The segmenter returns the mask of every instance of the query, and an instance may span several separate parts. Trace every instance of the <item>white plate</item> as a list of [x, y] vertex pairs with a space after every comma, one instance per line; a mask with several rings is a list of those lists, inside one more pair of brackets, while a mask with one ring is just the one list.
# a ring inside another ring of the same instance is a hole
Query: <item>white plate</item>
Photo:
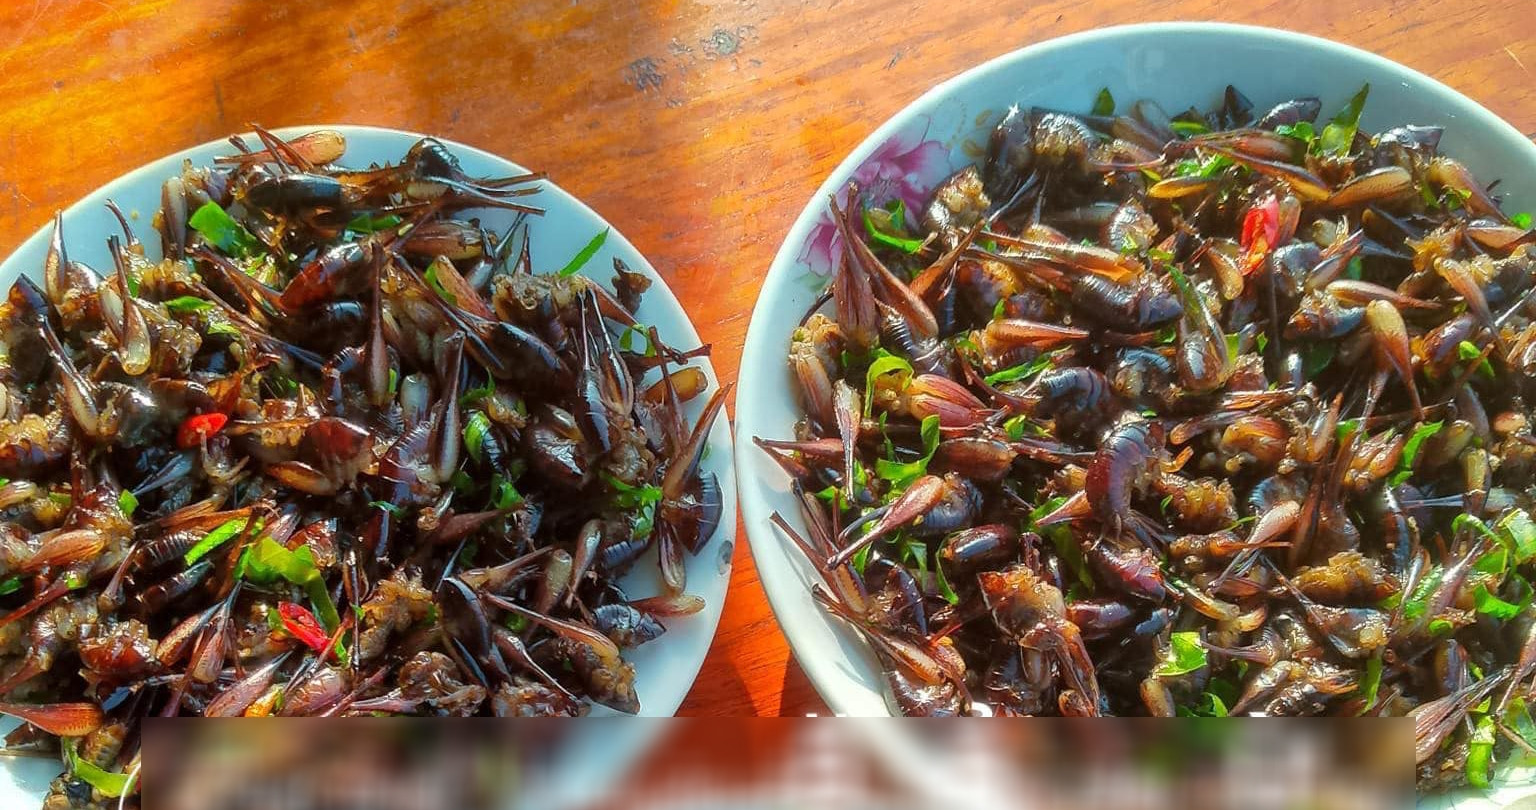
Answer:
[[815, 572], [768, 521], [776, 510], [804, 529], [785, 473], [750, 441], [752, 437], [789, 438], [800, 413], [786, 359], [791, 331], [825, 285], [827, 243], [833, 231], [826, 213], [828, 197], [857, 176], [861, 186], [902, 194], [916, 211], [939, 180], [976, 160], [1001, 112], [1015, 104], [1086, 112], [1103, 86], [1123, 105], [1148, 97], [1173, 114], [1192, 105], [1206, 110], [1216, 105], [1228, 83], [1237, 86], [1260, 110], [1296, 96], [1320, 96], [1325, 121], [1367, 81], [1372, 87], [1360, 125], [1370, 131], [1405, 123], [1444, 125], [1441, 151], [1464, 161], [1484, 182], [1499, 178], [1509, 211], [1529, 210], [1536, 202], [1536, 145], [1487, 110], [1435, 80], [1368, 52], [1313, 37], [1255, 27], [1197, 23], [1156, 23], [1103, 29], [1044, 42], [996, 59], [935, 87], [880, 127], [845, 159], [810, 199], [775, 258], [752, 316], [742, 361], [736, 426], [744, 447], [737, 460], [744, 519], [752, 553], [773, 610], [807, 676], [836, 714], [886, 716], [875, 663], [863, 641], [815, 605], [808, 591]]
[[[723, 411], [714, 426], [702, 467], [719, 478], [724, 507], [718, 529], [698, 555], [687, 559], [688, 591], [704, 598], [707, 607], [697, 616], [666, 620], [666, 635], [627, 654], [637, 671], [636, 687], [644, 716], [672, 716], [686, 696], [699, 670], [718, 624], [728, 585], [736, 524], [736, 498], [730, 426]], [[154, 258], [158, 258], [159, 238], [150, 221], [160, 205], [160, 184], [179, 172], [184, 160], [208, 166], [214, 157], [235, 151], [225, 140], [195, 147], [140, 167], [93, 192], [64, 212], [66, 247], [71, 257], [99, 270], [112, 267], [105, 238], [121, 230], [104, 205], [110, 198], [131, 215], [134, 228]], [[558, 270], [610, 223], [550, 181], [532, 201], [549, 213], [529, 220], [534, 272], [547, 273]], [[586, 274], [608, 286], [615, 257], [654, 280], [636, 315], [642, 323], [654, 325], [665, 342], [686, 350], [701, 342], [683, 307], [641, 253], [614, 227], [600, 252], [586, 264]], [[340, 164], [355, 167], [398, 161], [422, 135], [383, 128], [319, 125], [277, 130], [284, 138], [316, 129], [335, 129], [346, 135], [347, 152]], [[37, 807], [49, 781], [60, 770], [50, 763], [0, 760], [0, 808]], [[20, 274], [39, 278], [52, 225], [40, 229], [0, 266], [0, 291], [7, 290]], [[444, 140], [470, 176], [509, 176], [527, 172], [525, 168], [488, 152]], [[637, 597], [661, 592], [653, 555], [641, 561], [622, 583]], [[479, 211], [475, 214], [492, 229], [505, 230], [513, 217], [505, 211]], [[694, 362], [708, 374], [710, 394], [719, 386], [708, 360]], [[704, 396], [688, 405], [690, 422], [698, 416]], [[258, 143], [252, 135], [244, 135], [247, 143]]]

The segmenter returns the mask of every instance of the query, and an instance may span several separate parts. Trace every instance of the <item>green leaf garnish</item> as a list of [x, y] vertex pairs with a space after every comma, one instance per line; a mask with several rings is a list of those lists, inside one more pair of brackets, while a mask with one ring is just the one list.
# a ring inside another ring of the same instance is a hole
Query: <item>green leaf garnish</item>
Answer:
[[260, 251], [261, 243], [215, 202], [210, 201], [202, 206], [189, 217], [188, 225], [195, 230], [211, 245], [228, 255], [235, 256], [250, 256]]
[[1368, 710], [1375, 704], [1379, 690], [1383, 671], [1383, 659], [1379, 653], [1366, 661], [1365, 673], [1360, 682], [1358, 690], [1363, 700], [1363, 706], [1362, 711]]
[[1504, 516], [1497, 524], [1499, 536], [1508, 538], [1508, 544], [1516, 564], [1523, 564], [1536, 557], [1536, 524], [1524, 509], [1515, 509]]
[[401, 218], [393, 214], [375, 217], [367, 213], [361, 213], [347, 224], [346, 229], [359, 234], [370, 234], [396, 227], [403, 222]]
[[123, 490], [120, 494], [118, 500], [118, 506], [125, 516], [132, 517], [139, 504], [137, 497], [130, 490]]
[[491, 505], [494, 509], [503, 511], [512, 509], [522, 502], [523, 498], [511, 481], [498, 475], [493, 481]]
[[381, 500], [377, 500], [369, 503], [369, 507], [380, 509], [388, 513], [394, 518], [399, 519], [404, 517], [407, 511], [405, 508], [389, 502]]
[[1521, 611], [1521, 606], [1506, 601], [1492, 594], [1484, 584], [1478, 584], [1474, 592], [1474, 603], [1477, 612], [1502, 620], [1508, 620], [1517, 616]]
[[1367, 83], [1333, 119], [1323, 130], [1318, 142], [1320, 153], [1327, 155], [1341, 156], [1347, 154], [1358, 130], [1358, 122], [1371, 86]]
[[482, 411], [475, 410], [471, 412], [465, 423], [463, 430], [463, 437], [466, 450], [476, 463], [481, 463], [484, 459], [484, 444], [491, 432], [491, 424], [487, 415]]
[[[865, 208], [863, 212], [863, 222], [866, 230], [873, 241], [896, 249], [909, 254], [918, 252], [924, 246], [924, 240], [911, 238], [903, 235], [905, 231], [905, 205], [898, 200], [891, 209], [877, 209]], [[883, 224], [876, 221], [877, 216], [887, 219], [887, 223]]]
[[307, 585], [311, 579], [320, 576], [310, 549], [306, 544], [291, 550], [269, 537], [262, 537], [255, 545], [248, 549], [241, 559], [239, 571], [246, 580], [258, 585], [270, 585], [282, 579], [301, 587]]
[[1494, 371], [1487, 358], [1483, 356], [1483, 350], [1471, 341], [1461, 341], [1457, 347], [1458, 358], [1463, 361], [1479, 361], [1477, 372], [1489, 378], [1495, 377]]
[[1153, 672], [1154, 676], [1171, 677], [1187, 674], [1206, 666], [1208, 661], [1206, 651], [1200, 642], [1200, 635], [1197, 630], [1171, 633], [1168, 653]]
[[1293, 138], [1309, 145], [1317, 135], [1311, 122], [1300, 121], [1294, 124], [1283, 124], [1275, 127], [1274, 132], [1279, 135]]
[[6, 596], [18, 592], [22, 586], [22, 581], [20, 576], [12, 576], [0, 581], [0, 596]]
[[1519, 212], [1509, 216], [1509, 218], [1512, 224], [1516, 227], [1528, 230], [1532, 227], [1533, 219], [1531, 214], [1527, 212]]
[[439, 274], [439, 263], [444, 260], [439, 259], [432, 262], [423, 275], [424, 279], [428, 284], [444, 301], [453, 306], [457, 306], [456, 296], [451, 293], [441, 282]]
[[180, 296], [161, 303], [173, 314], [186, 314], [200, 312], [210, 309], [215, 305], [206, 300], [192, 296]]
[[1490, 716], [1484, 714], [1477, 717], [1469, 742], [1465, 769], [1468, 784], [1477, 789], [1485, 789], [1489, 787], [1493, 762], [1493, 752], [1496, 739], [1495, 724]]
[[877, 381], [880, 377], [890, 374], [902, 374], [908, 380], [914, 373], [914, 367], [907, 361], [882, 349], [876, 349], [877, 357], [870, 365], [866, 373], [865, 404], [865, 415], [872, 415], [873, 399]]
[[940, 439], [939, 418], [936, 414], [924, 418], [921, 427], [921, 436], [924, 448], [924, 455], [918, 459], [908, 463], [900, 463], [882, 458], [877, 460], [875, 470], [877, 477], [891, 482], [893, 491], [902, 491], [927, 472], [927, 467], [935, 452]]
[[950, 584], [944, 572], [942, 562], [937, 561], [934, 567], [935, 577], [935, 582], [940, 594], [949, 605], [957, 605], [960, 601], [960, 597]]
[[1205, 124], [1195, 121], [1175, 120], [1170, 122], [1170, 127], [1176, 134], [1185, 138], [1208, 133], [1210, 130]]
[[1411, 478], [1413, 466], [1424, 442], [1439, 432], [1443, 427], [1443, 421], [1418, 425], [1406, 441], [1400, 459], [1397, 472], [1392, 475], [1389, 482], [1394, 486], [1398, 485]]
[[209, 553], [231, 540], [246, 529], [248, 522], [247, 518], [234, 518], [221, 525], [206, 535], [190, 549], [184, 555], [185, 564], [189, 566], [193, 565]]
[[135, 778], [126, 773], [110, 773], [87, 761], [79, 758], [74, 745], [66, 746], [71, 774], [89, 785], [104, 796], [111, 798], [120, 798], [132, 788]]
[[610, 232], [611, 228], [605, 228], [604, 230], [592, 238], [557, 274], [562, 277], [574, 275], [580, 271], [597, 253], [605, 244]]
[[1116, 103], [1108, 87], [1103, 87], [1098, 93], [1092, 108], [1092, 114], [1096, 116], [1109, 116], [1114, 114]]

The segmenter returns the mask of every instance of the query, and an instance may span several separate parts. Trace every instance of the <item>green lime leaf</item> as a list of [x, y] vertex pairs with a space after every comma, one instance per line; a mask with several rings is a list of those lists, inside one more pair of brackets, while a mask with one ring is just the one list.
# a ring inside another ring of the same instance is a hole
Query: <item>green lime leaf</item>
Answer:
[[1210, 130], [1205, 124], [1196, 121], [1178, 120], [1170, 121], [1170, 127], [1176, 135], [1187, 138], [1198, 135], [1207, 134]]
[[118, 500], [119, 507], [125, 516], [132, 517], [139, 504], [137, 497], [130, 490], [123, 490], [120, 494]]
[[320, 576], [310, 549], [306, 544], [290, 550], [268, 537], [263, 537], [242, 556], [240, 571], [246, 580], [259, 585], [268, 585], [283, 580], [302, 587]]
[[1024, 363], [998, 371], [986, 377], [984, 382], [993, 386], [1032, 378], [1054, 365], [1057, 358], [1055, 352], [1050, 352], [1042, 355]]
[[482, 463], [484, 459], [484, 443], [489, 437], [492, 429], [489, 417], [482, 411], [476, 410], [470, 412], [463, 429], [463, 436], [466, 450], [476, 463]]
[[913, 366], [906, 360], [883, 350], [877, 350], [878, 356], [870, 365], [866, 373], [865, 406], [865, 415], [872, 415], [873, 398], [877, 382], [880, 377], [890, 374], [902, 374], [904, 379], [910, 379], [914, 372]]
[[111, 798], [118, 798], [129, 792], [135, 779], [128, 774], [108, 772], [89, 762], [79, 758], [74, 746], [67, 747], [71, 775], [85, 782], [105, 796]]
[[361, 213], [347, 224], [346, 229], [358, 234], [370, 234], [393, 228], [401, 224], [402, 220], [399, 216], [395, 215], [374, 216], [367, 213]]
[[1527, 212], [1519, 212], [1510, 216], [1510, 220], [1512, 224], [1519, 228], [1528, 230], [1532, 227], [1533, 219], [1531, 214]]
[[1418, 424], [1405, 443], [1399, 462], [1397, 470], [1390, 479], [1393, 486], [1399, 485], [1411, 477], [1414, 464], [1424, 442], [1442, 430], [1444, 425], [1444, 421], [1437, 421], [1432, 423]]
[[1493, 763], [1493, 752], [1496, 739], [1495, 726], [1492, 718], [1485, 714], [1477, 717], [1469, 743], [1465, 770], [1469, 786], [1479, 789], [1485, 789], [1489, 787]]
[[213, 304], [207, 300], [191, 296], [180, 296], [161, 303], [173, 314], [185, 314], [201, 312], [213, 308]]
[[1154, 676], [1171, 677], [1187, 674], [1206, 666], [1208, 662], [1206, 651], [1200, 642], [1200, 635], [1197, 630], [1171, 633], [1168, 653], [1153, 672]]
[[394, 518], [399, 519], [404, 517], [407, 511], [405, 508], [389, 502], [381, 500], [377, 500], [369, 503], [368, 505], [373, 508], [377, 508], [389, 513]]
[[607, 241], [611, 228], [606, 228], [595, 236], [558, 272], [559, 277], [569, 276], [577, 274], [598, 252]]
[[1507, 537], [1516, 564], [1522, 564], [1536, 557], [1536, 524], [1524, 509], [1515, 509], [1504, 516], [1497, 524], [1500, 536]]
[[523, 498], [512, 483], [499, 475], [493, 480], [491, 506], [497, 510], [509, 510], [522, 503]]
[[927, 467], [935, 452], [940, 439], [939, 418], [936, 414], [924, 418], [921, 427], [921, 436], [924, 447], [924, 455], [918, 459], [908, 463], [900, 463], [882, 458], [877, 460], [875, 471], [878, 478], [891, 482], [893, 491], [903, 491], [927, 472]]
[[1375, 705], [1381, 682], [1383, 671], [1383, 660], [1380, 653], [1367, 660], [1364, 675], [1360, 682], [1358, 691], [1362, 697], [1364, 703], [1362, 711], [1368, 710]]
[[1324, 129], [1319, 139], [1319, 148], [1322, 154], [1340, 156], [1347, 154], [1354, 140], [1358, 127], [1359, 119], [1370, 90], [1368, 82], [1334, 118]]
[[1307, 121], [1300, 121], [1294, 124], [1283, 124], [1275, 127], [1274, 132], [1280, 135], [1296, 139], [1306, 144], [1310, 144], [1316, 136], [1315, 130], [1312, 123]]
[[871, 239], [877, 243], [888, 246], [909, 254], [918, 252], [924, 244], [923, 240], [910, 238], [900, 234], [891, 232], [888, 228], [875, 221], [875, 216], [889, 216], [889, 228], [897, 227], [897, 215], [881, 209], [874, 209], [866, 208], [863, 212], [863, 221], [865, 228]]
[[187, 551], [184, 557], [186, 565], [191, 566], [211, 552], [237, 536], [246, 529], [248, 522], [246, 518], [236, 518], [226, 522], [213, 530]]
[[1521, 609], [1518, 605], [1510, 603], [1492, 594], [1484, 584], [1479, 584], [1474, 591], [1474, 601], [1477, 612], [1502, 620], [1511, 619], [1519, 615]]
[[12, 576], [0, 581], [0, 596], [7, 596], [21, 590], [22, 584], [21, 576]]
[[450, 305], [457, 306], [456, 296], [451, 293], [443, 284], [440, 279], [440, 262], [447, 260], [439, 259], [433, 261], [428, 267], [423, 276], [428, 285], [446, 302]]
[[210, 201], [199, 208], [188, 218], [188, 225], [200, 234], [204, 240], [224, 253], [233, 256], [250, 256], [260, 251], [261, 243], [215, 202]]
[[1114, 114], [1116, 104], [1113, 96], [1108, 88], [1104, 87], [1098, 93], [1092, 108], [1092, 114], [1098, 116], [1109, 116]]

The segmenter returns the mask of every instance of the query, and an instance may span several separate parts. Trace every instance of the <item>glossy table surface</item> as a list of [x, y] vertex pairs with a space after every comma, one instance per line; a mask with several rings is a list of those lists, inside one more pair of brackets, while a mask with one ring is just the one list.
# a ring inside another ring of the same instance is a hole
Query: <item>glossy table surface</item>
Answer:
[[[1046, 38], [1109, 24], [1175, 19], [1221, 20], [1290, 27], [1375, 51], [1447, 82], [1530, 134], [1536, 124], [1536, 1], [1442, 3], [1435, 0], [1303, 0], [1239, 3], [1198, 0], [1008, 0], [982, 4], [916, 0], [440, 0], [364, 0], [295, 4], [234, 0], [18, 0], [0, 5], [0, 252], [6, 255], [53, 214], [100, 184], [153, 158], [257, 124], [271, 127], [324, 122], [380, 125], [441, 134], [540, 168], [619, 227], [650, 259], [688, 308], [724, 381], [735, 380], [751, 307], [781, 238], [808, 197], [836, 163], [877, 125], [930, 86], [986, 59]], [[774, 623], [742, 535], [737, 544], [735, 578], [716, 642], [682, 713], [792, 715], [826, 712]]]

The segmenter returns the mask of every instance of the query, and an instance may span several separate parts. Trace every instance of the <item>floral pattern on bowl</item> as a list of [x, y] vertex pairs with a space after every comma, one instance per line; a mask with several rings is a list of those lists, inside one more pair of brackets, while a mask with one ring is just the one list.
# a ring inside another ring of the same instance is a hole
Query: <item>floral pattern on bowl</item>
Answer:
[[[853, 174], [851, 179], [860, 190], [863, 205], [880, 206], [899, 201], [911, 212], [921, 212], [936, 187], [956, 170], [953, 143], [931, 138], [932, 120], [927, 116], [914, 120], [912, 126], [888, 139]], [[829, 276], [842, 249], [842, 239], [828, 209], [824, 210], [800, 252], [798, 260], [812, 274], [822, 277]], [[838, 206], [848, 206], [849, 187], [844, 185], [836, 194]]]

